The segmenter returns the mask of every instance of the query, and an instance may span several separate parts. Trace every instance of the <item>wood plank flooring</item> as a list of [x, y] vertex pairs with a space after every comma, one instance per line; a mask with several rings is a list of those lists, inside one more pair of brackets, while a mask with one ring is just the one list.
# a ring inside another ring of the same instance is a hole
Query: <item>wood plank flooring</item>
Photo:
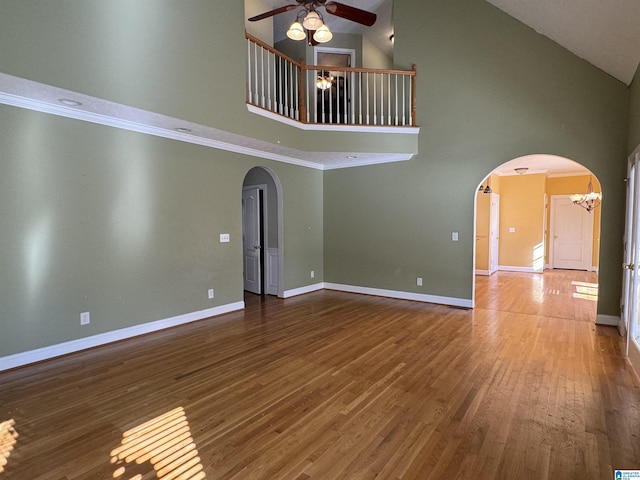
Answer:
[[506, 273], [477, 278], [477, 309], [470, 310], [323, 290], [286, 300], [247, 296], [247, 309], [0, 374], [0, 422], [7, 421], [0, 443], [0, 479], [24, 480], [129, 479], [269, 479], [313, 480], [322, 479], [613, 479], [613, 469], [640, 469], [640, 382], [623, 355], [623, 344], [614, 327], [596, 327], [594, 293], [578, 293], [577, 288], [596, 281], [594, 273], [553, 271], [541, 275]]

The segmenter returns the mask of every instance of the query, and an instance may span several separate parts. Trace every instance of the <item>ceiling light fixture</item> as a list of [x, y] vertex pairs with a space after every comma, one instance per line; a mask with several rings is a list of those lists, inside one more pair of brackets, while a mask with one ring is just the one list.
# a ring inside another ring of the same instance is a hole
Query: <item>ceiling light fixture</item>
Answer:
[[517, 174], [522, 175], [528, 171], [528, 167], [519, 167], [514, 169]]
[[332, 87], [333, 76], [319, 76], [316, 83], [317, 88], [321, 90], [326, 90]]
[[64, 105], [69, 106], [80, 106], [83, 104], [80, 102], [75, 100], [63, 98], [57, 100]]
[[[302, 40], [310, 36], [318, 43], [325, 43], [331, 40], [333, 35], [323, 20], [322, 15], [311, 6], [308, 11], [305, 9], [299, 11], [295, 20], [291, 25], [286, 33], [288, 38], [297, 41]], [[307, 34], [304, 29], [308, 30]]]
[[577, 205], [585, 209], [590, 213], [600, 204], [602, 198], [602, 194], [600, 193], [593, 192], [593, 187], [592, 178], [590, 175], [590, 179], [587, 188], [587, 194], [573, 194], [569, 196], [573, 204]]
[[490, 177], [487, 177], [487, 183], [486, 187], [482, 187], [484, 186], [481, 184], [478, 190], [478, 192], [481, 192], [486, 194], [493, 193], [493, 192], [489, 184], [490, 180]]

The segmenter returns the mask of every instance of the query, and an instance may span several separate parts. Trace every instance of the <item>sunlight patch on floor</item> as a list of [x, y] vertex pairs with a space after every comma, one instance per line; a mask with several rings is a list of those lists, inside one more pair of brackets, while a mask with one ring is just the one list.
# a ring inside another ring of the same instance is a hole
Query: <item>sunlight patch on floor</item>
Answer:
[[8, 461], [8, 459], [17, 442], [18, 434], [15, 428], [15, 422], [12, 418], [11, 420], [0, 422], [0, 473], [2, 473]]
[[123, 433], [121, 445], [111, 451], [111, 462], [115, 468], [112, 478], [123, 480], [141, 480], [146, 473], [152, 468], [159, 479], [203, 480], [205, 476], [195, 444], [192, 438], [188, 422], [183, 408], [179, 407]]
[[571, 284], [575, 287], [575, 291], [573, 295], [574, 298], [583, 299], [592, 301], [597, 302], [598, 298], [598, 283], [581, 282], [577, 281], [572, 281]]

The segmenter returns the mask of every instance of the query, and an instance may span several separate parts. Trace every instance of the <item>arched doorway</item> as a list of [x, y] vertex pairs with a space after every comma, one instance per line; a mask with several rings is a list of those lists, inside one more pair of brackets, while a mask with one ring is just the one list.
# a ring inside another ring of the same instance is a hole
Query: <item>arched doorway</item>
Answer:
[[282, 187], [278, 177], [273, 171], [265, 167], [254, 167], [248, 171], [243, 181], [242, 191], [243, 263], [243, 275], [244, 291], [260, 295], [265, 294], [283, 296], [284, 284], [283, 279], [284, 261], [283, 256]]
[[[482, 179], [477, 188], [474, 209], [474, 268], [473, 303], [475, 307], [478, 282], [484, 287], [492, 275], [528, 277], [542, 289], [544, 281], [544, 272], [565, 271], [568, 277], [575, 271], [575, 279], [570, 282], [578, 297], [597, 303], [597, 275], [599, 259], [600, 215], [600, 206], [587, 209], [573, 203], [570, 196], [574, 194], [586, 194], [592, 184], [594, 192], [601, 193], [600, 185], [594, 174], [583, 166], [567, 158], [550, 155], [530, 155], [514, 159], [499, 166]], [[494, 291], [505, 283], [493, 279], [491, 284]]]

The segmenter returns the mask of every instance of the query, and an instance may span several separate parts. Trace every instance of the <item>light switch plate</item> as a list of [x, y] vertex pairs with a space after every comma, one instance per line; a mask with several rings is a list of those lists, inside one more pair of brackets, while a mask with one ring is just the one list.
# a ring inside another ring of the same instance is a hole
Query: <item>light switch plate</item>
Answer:
[[230, 236], [227, 232], [227, 234], [220, 234], [220, 243], [223, 243], [230, 242]]

